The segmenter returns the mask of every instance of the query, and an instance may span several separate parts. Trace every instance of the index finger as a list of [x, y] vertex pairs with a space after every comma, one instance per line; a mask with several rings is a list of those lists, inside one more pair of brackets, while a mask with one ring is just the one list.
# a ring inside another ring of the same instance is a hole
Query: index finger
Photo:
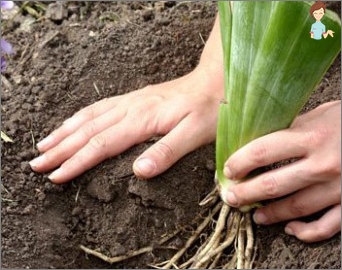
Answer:
[[258, 168], [265, 166], [284, 160], [304, 156], [306, 152], [305, 148], [305, 144], [300, 134], [294, 130], [286, 129], [269, 134], [254, 140], [238, 150], [229, 158], [225, 164], [224, 172], [226, 177], [230, 179], [241, 179], [249, 174], [248, 173]]

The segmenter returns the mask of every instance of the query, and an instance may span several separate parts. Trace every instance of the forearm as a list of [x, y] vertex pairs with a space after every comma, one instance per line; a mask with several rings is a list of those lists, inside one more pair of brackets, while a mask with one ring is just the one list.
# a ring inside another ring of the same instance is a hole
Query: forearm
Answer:
[[219, 16], [217, 14], [213, 28], [204, 48], [201, 56], [200, 63], [201, 66], [205, 67], [210, 70], [217, 71], [219, 71], [218, 70], [223, 72], [223, 57], [222, 46], [220, 28]]
[[221, 41], [220, 24], [219, 17], [217, 14], [213, 28], [204, 48], [202, 53], [198, 67], [196, 69], [200, 71], [204, 77], [208, 79], [208, 82], [211, 86], [211, 91], [216, 91], [217, 94], [223, 97], [224, 81], [223, 56], [222, 45]]

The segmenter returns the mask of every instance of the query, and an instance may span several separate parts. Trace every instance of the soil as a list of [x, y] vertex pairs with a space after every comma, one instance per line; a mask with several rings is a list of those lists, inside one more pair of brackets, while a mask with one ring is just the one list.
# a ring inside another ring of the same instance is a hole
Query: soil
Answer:
[[[140, 181], [133, 175], [131, 166], [134, 159], [145, 149], [152, 145], [153, 141], [140, 144], [90, 170], [70, 183], [63, 185], [52, 185], [45, 175], [32, 172], [27, 162], [39, 154], [34, 145], [61, 124], [66, 119], [83, 107], [103, 98], [126, 93], [144, 86], [176, 78], [189, 72], [197, 65], [203, 46], [202, 38], [207, 39], [214, 21], [217, 5], [212, 2], [175, 3], [171, 2], [138, 2], [86, 3], [68, 2], [66, 17], [57, 21], [42, 18], [34, 23], [23, 28], [24, 22], [31, 16], [24, 13], [7, 22], [3, 34], [14, 45], [16, 54], [11, 57], [1, 83], [1, 130], [13, 139], [15, 143], [1, 143], [1, 174], [2, 178], [1, 199], [1, 259], [3, 268], [150, 268], [149, 263], [166, 261], [174, 251], [156, 249], [152, 252], [116, 264], [110, 265], [92, 256], [87, 256], [79, 248], [80, 244], [96, 249], [110, 256], [121, 254], [150, 244], [162, 235], [191, 222], [200, 212], [199, 201], [213, 188], [214, 168], [214, 145], [205, 146], [186, 156], [165, 173], [149, 181]], [[340, 234], [324, 242], [306, 244], [284, 234], [284, 223], [271, 226], [255, 226], [258, 252], [255, 263], [256, 268], [312, 268], [341, 269]], [[341, 73], [341, 59], [338, 57], [305, 107], [305, 112], [327, 101], [340, 99]], [[340, 2], [329, 5], [340, 14]], [[180, 247], [186, 239], [177, 238], [173, 244]], [[100, 92], [95, 91], [94, 83]]]

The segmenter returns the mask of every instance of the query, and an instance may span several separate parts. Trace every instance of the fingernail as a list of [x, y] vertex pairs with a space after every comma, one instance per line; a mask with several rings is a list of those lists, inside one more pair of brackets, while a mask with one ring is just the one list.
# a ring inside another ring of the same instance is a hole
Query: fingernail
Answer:
[[225, 166], [224, 169], [224, 174], [227, 178], [232, 179], [233, 177], [233, 175], [229, 167], [227, 166]]
[[45, 155], [42, 155], [38, 157], [29, 162], [29, 163], [31, 167], [31, 168], [35, 168], [40, 166], [46, 159]]
[[255, 223], [260, 224], [266, 224], [268, 220], [266, 216], [263, 212], [257, 211], [259, 212], [255, 212], [253, 216], [253, 219]]
[[37, 142], [37, 146], [38, 150], [43, 150], [53, 141], [53, 137], [54, 136], [50, 135], [48, 136], [38, 143]]
[[290, 227], [286, 226], [285, 229], [285, 233], [292, 236], [294, 235], [294, 232]]
[[138, 159], [135, 164], [135, 168], [136, 168], [138, 172], [144, 176], [148, 176], [152, 174], [156, 168], [156, 166], [155, 162], [147, 158], [140, 158], [142, 159]]
[[60, 168], [56, 170], [51, 173], [48, 177], [53, 183], [56, 179], [61, 178], [61, 177], [63, 174], [63, 170]]
[[229, 191], [228, 193], [227, 191], [226, 197], [227, 203], [232, 206], [236, 206], [238, 205], [238, 201], [234, 193]]

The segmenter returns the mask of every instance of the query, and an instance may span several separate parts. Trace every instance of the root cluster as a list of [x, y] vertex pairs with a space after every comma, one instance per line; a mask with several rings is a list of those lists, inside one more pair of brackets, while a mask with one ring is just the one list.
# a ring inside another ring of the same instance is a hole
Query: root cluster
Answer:
[[[215, 188], [200, 204], [203, 208], [201, 215], [195, 219], [192, 225], [193, 231], [183, 247], [176, 252], [170, 259], [164, 262], [151, 265], [149, 266], [160, 269], [168, 269], [172, 268], [179, 269], [195, 269], [199, 268], [212, 269], [222, 268], [225, 269], [251, 269], [253, 265], [255, 255], [254, 238], [250, 213], [243, 213], [225, 204], [219, 199], [219, 196]], [[177, 235], [184, 233], [184, 229], [180, 228], [172, 233], [164, 236], [155, 244], [133, 251], [127, 253], [121, 256], [109, 257], [101, 253], [83, 246], [80, 247], [86, 253], [97, 257], [111, 264], [125, 260], [144, 253], [151, 252], [159, 247], [164, 246]]]

